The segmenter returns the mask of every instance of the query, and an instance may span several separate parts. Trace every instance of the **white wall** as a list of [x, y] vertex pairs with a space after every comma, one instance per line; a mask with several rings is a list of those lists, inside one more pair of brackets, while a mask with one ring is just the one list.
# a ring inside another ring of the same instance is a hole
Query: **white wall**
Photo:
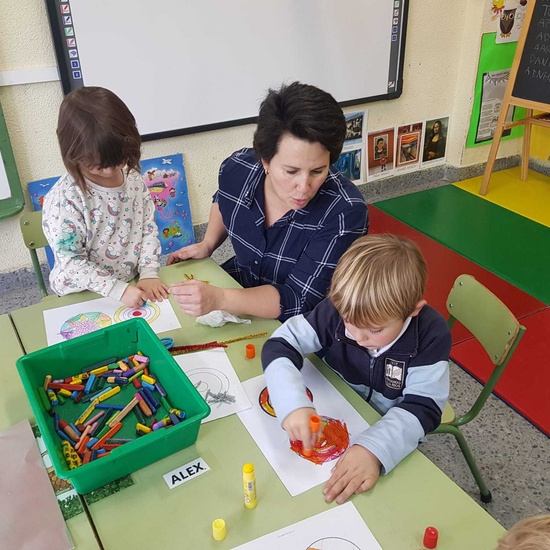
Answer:
[[[448, 162], [455, 166], [466, 166], [486, 161], [489, 146], [464, 149], [469, 123], [482, 33], [494, 31], [495, 26], [490, 17], [491, 0], [464, 0], [459, 3], [442, 0], [411, 0], [405, 60], [403, 95], [397, 100], [379, 102], [345, 109], [351, 111], [368, 108], [368, 131], [443, 116], [451, 115], [448, 139]], [[57, 146], [55, 130], [58, 109], [63, 96], [59, 81], [0, 87], [0, 102], [3, 108], [20, 178], [24, 189], [29, 181], [61, 174], [64, 170]], [[216, 189], [218, 168], [221, 161], [236, 149], [251, 144], [254, 127], [249, 125], [145, 143], [142, 150], [143, 158], [183, 152], [186, 168], [194, 224], [207, 222], [211, 196]], [[53, 67], [56, 63], [44, 2], [36, 0], [2, 1], [0, 24], [0, 72]], [[17, 216], [0, 222], [0, 273], [31, 265], [30, 258], [21, 240]], [[500, 157], [517, 154], [521, 148], [517, 139], [502, 143], [499, 153]], [[31, 209], [28, 196], [26, 209]]]

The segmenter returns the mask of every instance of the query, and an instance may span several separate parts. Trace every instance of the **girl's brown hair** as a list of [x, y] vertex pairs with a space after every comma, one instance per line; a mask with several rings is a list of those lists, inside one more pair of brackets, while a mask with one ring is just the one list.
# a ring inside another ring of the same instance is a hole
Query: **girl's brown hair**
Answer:
[[403, 237], [387, 234], [366, 235], [356, 240], [341, 257], [333, 274], [329, 297], [339, 313], [347, 322], [362, 328], [381, 326], [390, 321], [398, 319], [404, 320], [413, 313], [424, 292], [427, 276], [427, 267], [424, 259], [416, 244], [412, 241]]
[[111, 91], [104, 88], [91, 86], [76, 89], [66, 96], [60, 107], [57, 130], [59, 144], [63, 161], [67, 170], [81, 187], [86, 187], [81, 167], [106, 168], [126, 164], [129, 170], [139, 170], [141, 137], [137, 128], [135, 118], [121, 99]]

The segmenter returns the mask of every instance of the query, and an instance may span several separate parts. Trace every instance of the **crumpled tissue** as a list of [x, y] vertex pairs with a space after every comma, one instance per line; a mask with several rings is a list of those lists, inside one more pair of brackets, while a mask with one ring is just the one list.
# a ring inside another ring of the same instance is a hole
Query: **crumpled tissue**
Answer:
[[210, 326], [214, 328], [222, 326], [230, 322], [240, 324], [250, 324], [252, 320], [246, 319], [242, 319], [236, 316], [225, 311], [219, 310], [214, 310], [207, 314], [200, 316], [196, 318], [197, 323]]

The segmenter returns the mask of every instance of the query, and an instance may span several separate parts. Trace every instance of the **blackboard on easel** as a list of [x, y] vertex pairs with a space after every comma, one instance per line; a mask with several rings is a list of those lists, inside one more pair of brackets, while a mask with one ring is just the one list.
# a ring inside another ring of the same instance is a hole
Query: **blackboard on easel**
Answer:
[[[514, 126], [524, 125], [524, 133], [521, 160], [521, 181], [527, 180], [528, 173], [531, 130], [533, 125], [541, 126], [550, 128], [550, 123], [545, 114], [533, 116], [533, 111], [538, 110], [546, 113], [550, 111], [550, 0], [529, 0], [529, 1], [510, 74], [488, 159], [480, 191], [480, 195], [486, 195], [503, 131]], [[526, 115], [524, 119], [506, 123], [506, 116], [511, 106], [526, 107]]]
[[531, 20], [527, 33], [512, 93], [513, 97], [541, 103], [546, 106], [550, 105], [550, 1], [540, 0], [531, 0], [534, 4]]

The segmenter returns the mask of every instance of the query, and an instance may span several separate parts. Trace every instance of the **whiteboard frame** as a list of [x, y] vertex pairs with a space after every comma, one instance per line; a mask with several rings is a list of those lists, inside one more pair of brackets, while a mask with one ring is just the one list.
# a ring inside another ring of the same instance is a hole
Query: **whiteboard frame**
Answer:
[[[71, 10], [70, 0], [45, 0], [47, 8], [63, 91], [66, 94], [75, 89], [84, 85], [81, 65], [75, 71], [74, 62], [78, 62], [78, 58], [71, 58], [69, 54], [70, 50], [68, 38], [74, 38], [71, 54], [81, 55], [78, 46], [78, 28], [74, 35], [66, 35], [66, 23], [62, 21], [61, 6], [67, 6]], [[397, 43], [392, 46], [391, 55], [398, 60], [388, 60], [388, 65], [384, 65], [385, 70], [389, 70], [392, 65], [397, 72], [394, 86], [390, 92], [373, 95], [364, 95], [360, 93], [350, 94], [344, 97], [339, 97], [326, 84], [320, 86], [335, 96], [342, 107], [384, 100], [398, 99], [401, 95], [403, 88], [403, 69], [408, 17], [409, 0], [370, 0], [377, 3], [382, 2], [389, 3], [396, 8], [393, 13], [399, 12], [398, 30], [391, 29], [396, 35], [391, 37]], [[234, 118], [189, 125], [177, 128], [168, 128], [149, 131], [145, 128], [141, 137], [145, 140], [154, 140], [254, 123], [257, 121], [257, 115], [252, 116], [239, 116]], [[120, 94], [135, 115], [138, 122], [138, 127], [145, 126], [139, 110], [134, 107], [126, 94]], [[116, 92], [115, 87], [105, 82], [97, 81], [97, 77], [90, 85], [106, 86]], [[309, 83], [316, 84], [309, 79], [298, 76], [277, 82], [297, 80]], [[265, 90], [276, 85], [266, 83]], [[327, 38], [334, 40], [338, 38], [335, 30], [335, 35]], [[251, 112], [257, 113], [259, 102]], [[80, 74], [80, 78], [75, 78], [75, 74]], [[141, 0], [133, 0], [137, 3]]]

